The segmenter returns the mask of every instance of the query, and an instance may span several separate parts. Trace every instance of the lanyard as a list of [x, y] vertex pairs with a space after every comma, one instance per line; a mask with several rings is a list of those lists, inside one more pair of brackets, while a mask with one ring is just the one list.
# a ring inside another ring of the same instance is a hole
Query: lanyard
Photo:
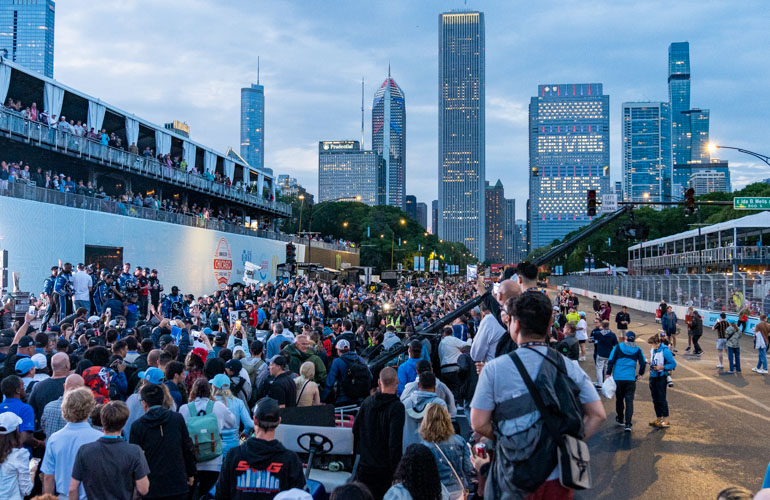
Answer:
[[532, 347], [539, 346], [548, 347], [548, 344], [544, 342], [529, 342], [518, 345], [520, 348], [527, 347]]

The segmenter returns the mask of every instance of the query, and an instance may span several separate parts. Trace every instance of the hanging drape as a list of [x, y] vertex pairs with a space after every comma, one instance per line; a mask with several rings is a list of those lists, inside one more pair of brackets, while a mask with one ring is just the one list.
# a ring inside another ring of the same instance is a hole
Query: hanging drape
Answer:
[[44, 88], [44, 108], [50, 119], [54, 116], [59, 117], [62, 108], [64, 95], [64, 90], [50, 83], [46, 82]]
[[206, 149], [204, 156], [204, 167], [205, 171], [210, 173], [214, 175], [216, 170], [217, 156], [213, 153], [207, 150]]
[[133, 118], [125, 117], [125, 126], [127, 142], [128, 145], [137, 144], [139, 135], [139, 122]]
[[243, 183], [248, 186], [250, 183], [250, 170], [247, 165], [246, 167], [244, 164], [243, 169]]
[[257, 192], [258, 196], [262, 196], [264, 187], [265, 179], [265, 178], [264, 174], [260, 172], [259, 174], [258, 172], [257, 188]]
[[0, 64], [0, 104], [5, 104], [10, 83], [11, 71], [11, 67], [6, 64]]
[[88, 127], [92, 127], [95, 131], [100, 131], [102, 127], [106, 110], [106, 106], [102, 104], [89, 100], [88, 115], [88, 122], [87, 120]]
[[231, 182], [234, 182], [234, 175], [235, 165], [234, 161], [227, 158], [224, 158], [224, 169], [225, 175], [229, 178]]
[[191, 171], [195, 166], [196, 157], [197, 149], [195, 145], [187, 141], [183, 141], [183, 157], [187, 165], [187, 172]]
[[161, 154], [165, 155], [170, 153], [171, 147], [171, 136], [168, 134], [159, 130], [155, 130], [156, 148], [156, 155]]

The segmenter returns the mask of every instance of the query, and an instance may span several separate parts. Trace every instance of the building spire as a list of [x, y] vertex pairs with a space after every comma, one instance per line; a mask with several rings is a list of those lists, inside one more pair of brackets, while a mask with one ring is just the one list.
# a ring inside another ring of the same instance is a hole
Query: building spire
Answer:
[[388, 69], [388, 79], [392, 78], [391, 77], [391, 65], [389, 60]]
[[361, 150], [365, 150], [364, 137], [364, 77], [362, 77], [361, 90], [362, 88], [361, 111]]
[[257, 73], [257, 85], [259, 85], [259, 81], [260, 65], [260, 58], [258, 55]]

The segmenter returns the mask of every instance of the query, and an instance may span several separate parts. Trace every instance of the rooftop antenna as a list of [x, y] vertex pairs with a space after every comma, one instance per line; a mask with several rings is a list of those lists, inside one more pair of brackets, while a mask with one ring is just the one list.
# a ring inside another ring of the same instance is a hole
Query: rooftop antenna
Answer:
[[362, 76], [361, 90], [362, 88], [361, 111], [361, 149], [365, 151], [364, 138], [365, 134], [364, 127], [364, 79]]
[[260, 65], [260, 58], [258, 55], [258, 59], [257, 76], [257, 85], [259, 85], [259, 81]]

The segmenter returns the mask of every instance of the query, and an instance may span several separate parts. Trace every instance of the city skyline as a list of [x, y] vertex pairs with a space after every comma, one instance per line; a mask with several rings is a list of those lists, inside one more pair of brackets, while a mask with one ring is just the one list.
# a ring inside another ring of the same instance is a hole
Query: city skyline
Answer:
[[[328, 138], [357, 139], [360, 132], [360, 79], [379, 82], [389, 59], [405, 93], [409, 94], [410, 136], [407, 148], [410, 166], [406, 181], [418, 199], [427, 202], [435, 198], [437, 145], [436, 79], [438, 72], [436, 15], [456, 5], [440, 2], [422, 5], [400, 2], [387, 6], [355, 5], [342, 14], [317, 6], [295, 3], [251, 9], [246, 1], [222, 4], [169, 2], [151, 6], [130, 3], [83, 6], [71, 0], [56, 1], [56, 77], [64, 84], [78, 88], [161, 123], [179, 118], [191, 125], [194, 139], [225, 151], [228, 146], [238, 147], [239, 131], [240, 88], [256, 78], [256, 54], [262, 54], [261, 80], [270, 104], [266, 111], [267, 136], [265, 165], [278, 174], [292, 175], [317, 194], [317, 142]], [[672, 42], [689, 41], [694, 68], [692, 79], [692, 105], [710, 108], [712, 119], [710, 134], [714, 142], [761, 151], [764, 137], [761, 111], [770, 107], [769, 97], [749, 90], [761, 87], [770, 70], [753, 64], [770, 40], [757, 14], [762, 4], [754, 1], [731, 7], [685, 2], [670, 5], [658, 2], [629, 6], [600, 2], [597, 15], [587, 16], [580, 8], [561, 5], [507, 6], [469, 2], [468, 7], [486, 12], [487, 103], [486, 179], [500, 178], [517, 200], [517, 213], [526, 213], [527, 184], [520, 181], [527, 174], [527, 103], [535, 85], [543, 81], [601, 81], [611, 97], [611, 179], [621, 179], [621, 102], [667, 100], [667, 47]], [[722, 151], [719, 158], [730, 160], [734, 188], [767, 177], [762, 164], [748, 157]], [[361, 19], [380, 19], [381, 37], [370, 37], [371, 23], [350, 24], [343, 34], [331, 29], [331, 20], [343, 22]], [[656, 27], [653, 37], [646, 28], [626, 21], [645, 15]], [[572, 32], [569, 46], [540, 33]], [[123, 54], [120, 66], [111, 62], [115, 49]], [[221, 30], [207, 30], [216, 24], [230, 26], [224, 38]], [[177, 18], [179, 28], [168, 27], [163, 19]], [[376, 87], [367, 83], [366, 94], [370, 96]], [[125, 22], [114, 23], [116, 14]]]

